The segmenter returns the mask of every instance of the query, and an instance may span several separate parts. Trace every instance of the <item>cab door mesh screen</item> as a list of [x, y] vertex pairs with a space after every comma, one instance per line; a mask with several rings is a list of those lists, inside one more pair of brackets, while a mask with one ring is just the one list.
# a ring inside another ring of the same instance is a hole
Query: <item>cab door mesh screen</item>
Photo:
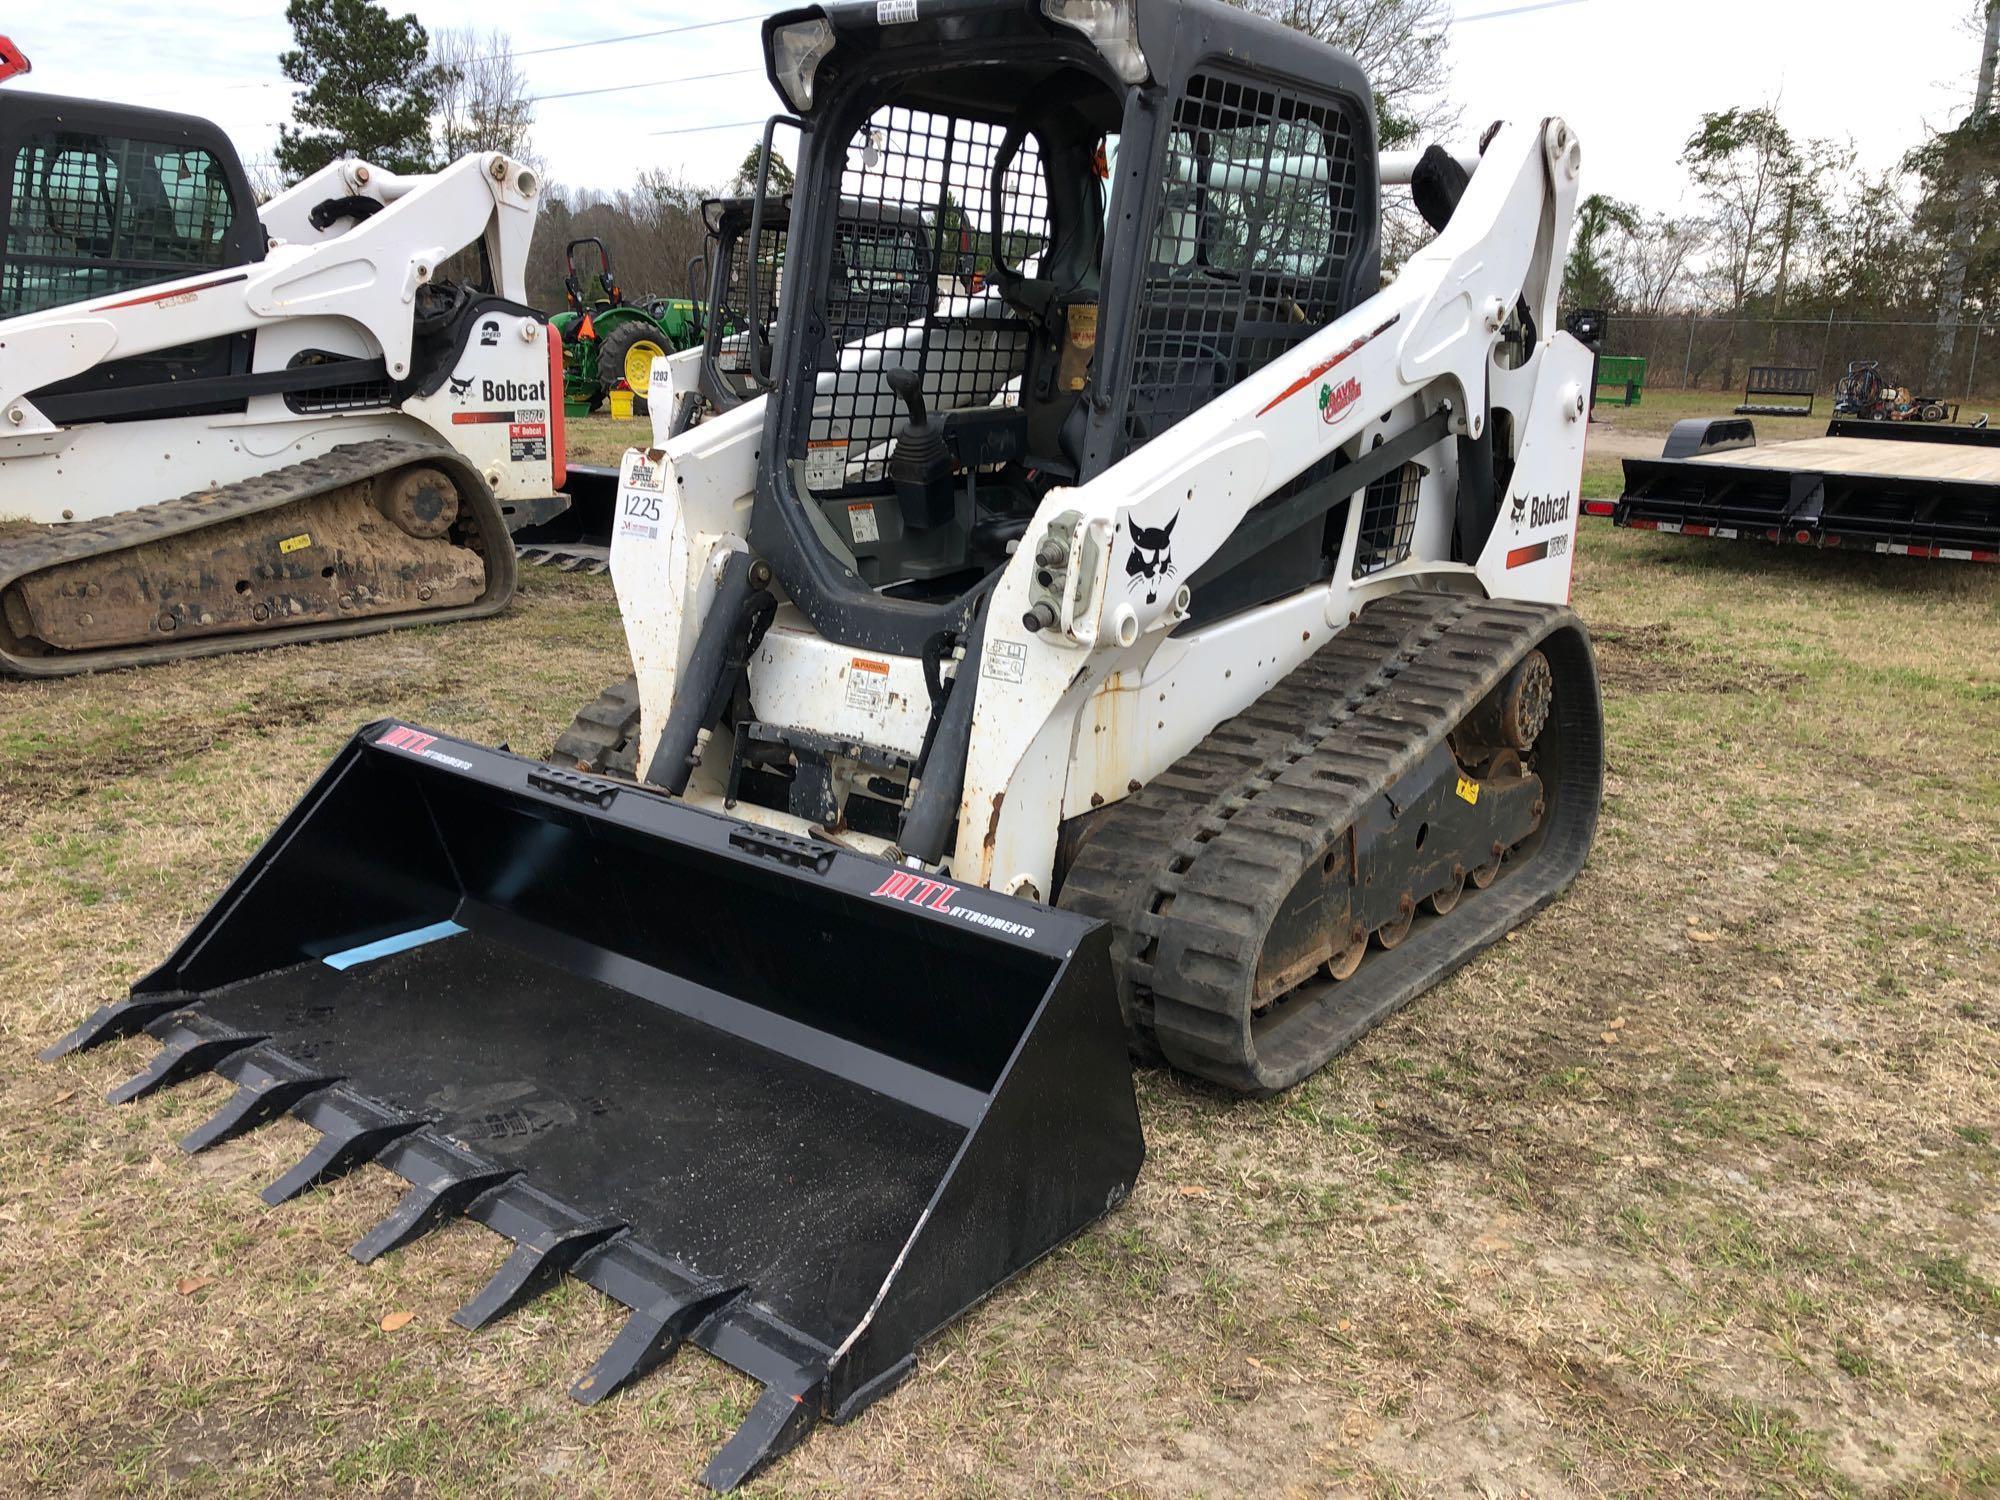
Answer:
[[1164, 184], [1137, 315], [1125, 426], [1128, 451], [1144, 444], [1340, 315], [1351, 258], [1365, 243], [1360, 215], [1365, 211], [1354, 124], [1340, 103], [1207, 73], [1192, 75], [1175, 108], [1164, 158]]
[[226, 261], [225, 238], [235, 214], [223, 170], [208, 152], [195, 148], [79, 132], [54, 132], [28, 137], [15, 151], [8, 194], [4, 255], [0, 255], [0, 318], [171, 280]]
[[747, 227], [733, 236], [729, 244], [720, 305], [712, 311], [711, 320], [720, 331], [715, 366], [741, 394], [747, 394], [761, 384], [748, 367], [750, 343], [746, 330], [752, 318], [757, 323], [768, 359], [783, 278], [788, 229], [767, 224], [761, 227], [756, 265], [756, 308], [749, 308], [750, 231]]
[[[803, 453], [808, 487], [817, 495], [883, 491], [893, 436], [906, 411], [881, 374], [898, 367], [919, 371], [930, 410], [945, 411], [1016, 399], [1030, 346], [1028, 326], [990, 288], [994, 161], [1007, 132], [1004, 125], [899, 106], [877, 109], [849, 143], [841, 188], [842, 207], [830, 284], [821, 291], [820, 311], [832, 339], [846, 338], [841, 373], [822, 372]], [[1049, 235], [1046, 187], [1036, 142], [1023, 139], [1001, 184], [1001, 248], [1015, 270], [1031, 276]]]

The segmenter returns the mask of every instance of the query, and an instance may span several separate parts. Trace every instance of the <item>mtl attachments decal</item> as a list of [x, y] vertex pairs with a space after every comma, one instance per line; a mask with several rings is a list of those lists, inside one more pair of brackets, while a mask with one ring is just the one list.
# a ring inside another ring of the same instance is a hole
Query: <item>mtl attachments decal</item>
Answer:
[[1035, 928], [952, 902], [962, 887], [926, 877], [909, 870], [895, 870], [888, 874], [872, 893], [874, 897], [920, 907], [1013, 936], [1033, 937]]

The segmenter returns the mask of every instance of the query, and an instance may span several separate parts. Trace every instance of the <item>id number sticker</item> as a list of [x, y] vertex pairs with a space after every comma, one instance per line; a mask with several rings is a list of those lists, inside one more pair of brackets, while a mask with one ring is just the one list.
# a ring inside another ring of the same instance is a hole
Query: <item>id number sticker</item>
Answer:
[[876, 12], [878, 25], [884, 26], [911, 23], [918, 19], [918, 0], [877, 0]]
[[662, 497], [629, 487], [623, 495], [618, 527], [620, 535], [649, 540], [657, 539], [662, 518]]

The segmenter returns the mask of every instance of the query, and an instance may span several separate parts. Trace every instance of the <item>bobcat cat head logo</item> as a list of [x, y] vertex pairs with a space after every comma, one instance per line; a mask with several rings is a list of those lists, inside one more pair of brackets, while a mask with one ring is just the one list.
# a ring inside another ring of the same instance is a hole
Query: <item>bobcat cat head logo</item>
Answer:
[[1511, 519], [1514, 525], [1518, 527], [1525, 518], [1528, 497], [1524, 491], [1510, 497], [1511, 511]]
[[1133, 544], [1125, 565], [1129, 589], [1138, 588], [1143, 582], [1147, 604], [1156, 603], [1161, 583], [1175, 575], [1177, 570], [1171, 556], [1171, 536], [1178, 519], [1177, 513], [1162, 527], [1142, 526], [1128, 514], [1127, 521]]
[[463, 378], [451, 377], [449, 381], [451, 392], [454, 396], [462, 397], [466, 395], [473, 382], [474, 377], [467, 377]]

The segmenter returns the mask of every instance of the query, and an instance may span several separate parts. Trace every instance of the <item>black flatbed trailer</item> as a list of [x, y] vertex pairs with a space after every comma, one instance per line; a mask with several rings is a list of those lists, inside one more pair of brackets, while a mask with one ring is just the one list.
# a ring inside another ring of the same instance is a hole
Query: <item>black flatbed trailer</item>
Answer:
[[1758, 447], [1749, 419], [1686, 419], [1675, 426], [1659, 459], [1624, 459], [1625, 490], [1617, 500], [1586, 501], [1585, 514], [1608, 516], [1618, 526], [1685, 535], [1775, 542], [1972, 562], [2000, 562], [2000, 428], [1833, 419], [1824, 436]]

